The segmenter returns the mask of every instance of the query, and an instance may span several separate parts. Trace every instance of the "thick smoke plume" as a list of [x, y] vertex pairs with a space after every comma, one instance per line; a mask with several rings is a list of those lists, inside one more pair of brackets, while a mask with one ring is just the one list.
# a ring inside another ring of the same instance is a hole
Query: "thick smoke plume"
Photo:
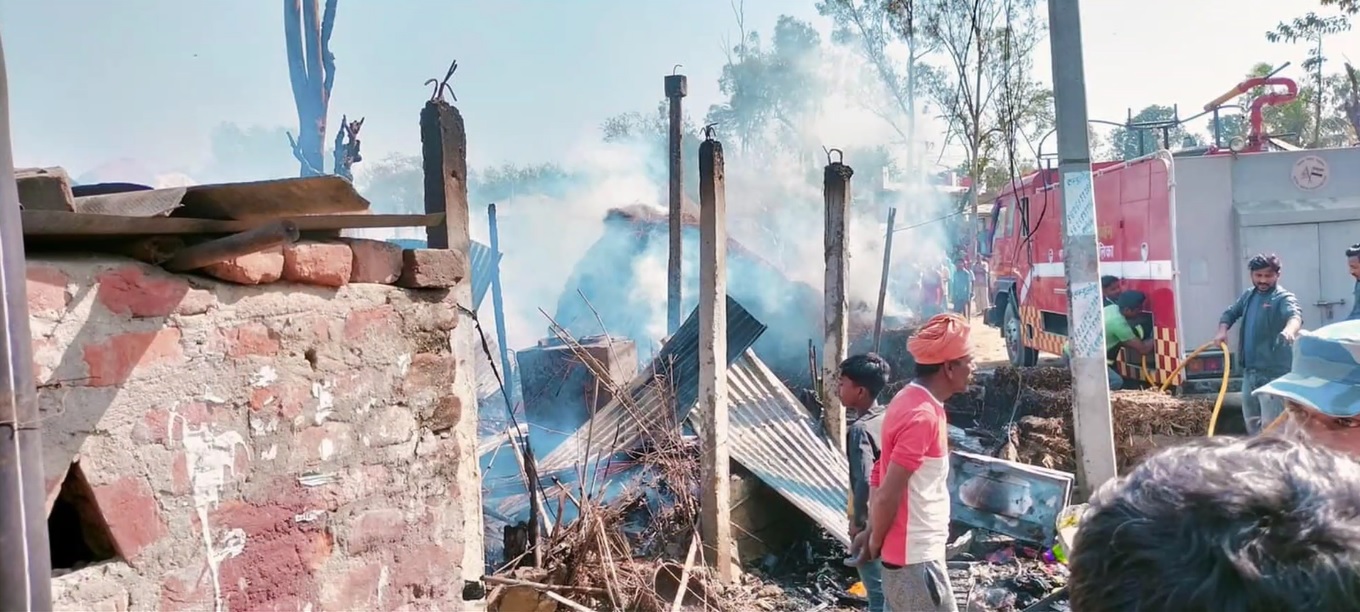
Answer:
[[[897, 207], [897, 232], [894, 243], [887, 315], [906, 315], [913, 300], [911, 277], [915, 265], [939, 265], [951, 243], [944, 218], [957, 210], [951, 196], [926, 188], [913, 195], [881, 190], [883, 160], [902, 168], [911, 149], [883, 119], [878, 82], [861, 77], [861, 61], [837, 49], [825, 48], [815, 59], [817, 72], [834, 76], [828, 95], [810, 105], [815, 110], [800, 118], [792, 137], [785, 133], [782, 147], [725, 141], [729, 236], [737, 244], [729, 249], [728, 292], [771, 328], [755, 349], [780, 375], [805, 379], [807, 339], [820, 338], [824, 270], [822, 168], [827, 162], [822, 145], [847, 150], [845, 162], [858, 170], [852, 182], [853, 203], [847, 229], [851, 258], [847, 291], [856, 314], [851, 327], [870, 329], [879, 286], [886, 215], [889, 207]], [[506, 316], [510, 349], [522, 349], [549, 335], [540, 307], [578, 336], [601, 332], [596, 313], [610, 333], [634, 338], [641, 359], [648, 359], [666, 334], [666, 183], [652, 143], [587, 143], [560, 164], [574, 179], [552, 196], [525, 194], [498, 203]], [[685, 233], [684, 315], [697, 304], [697, 228], [691, 227]], [[487, 241], [485, 214], [473, 214], [474, 239]], [[930, 160], [917, 161], [919, 178], [943, 170]], [[918, 133], [932, 135], [939, 128], [923, 118]], [[697, 204], [687, 200], [687, 210], [697, 217]], [[691, 198], [698, 185], [685, 185]], [[899, 171], [896, 182], [907, 182]]]

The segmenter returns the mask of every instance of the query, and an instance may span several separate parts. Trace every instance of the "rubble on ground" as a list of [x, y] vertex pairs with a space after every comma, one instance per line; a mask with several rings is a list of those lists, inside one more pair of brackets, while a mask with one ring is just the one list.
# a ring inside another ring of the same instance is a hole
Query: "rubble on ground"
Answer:
[[[1072, 407], [1071, 373], [1066, 368], [1048, 367], [1019, 368], [1001, 367], [983, 379], [967, 394], [951, 399], [947, 405], [952, 416], [973, 421], [965, 430], [984, 439], [998, 432], [1008, 432], [1008, 436], [998, 439], [997, 456], [1057, 470], [1075, 471], [1075, 461]], [[1135, 464], [1149, 453], [1182, 440], [1206, 435], [1213, 406], [1213, 398], [1182, 398], [1151, 390], [1111, 391], [1111, 403], [1117, 462], [1121, 472]]]

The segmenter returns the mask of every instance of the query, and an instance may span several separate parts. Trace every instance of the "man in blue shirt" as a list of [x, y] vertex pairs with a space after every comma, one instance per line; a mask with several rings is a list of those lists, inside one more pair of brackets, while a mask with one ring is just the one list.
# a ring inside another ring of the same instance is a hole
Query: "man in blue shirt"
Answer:
[[1218, 330], [1212, 341], [1216, 344], [1225, 340], [1231, 327], [1238, 321], [1242, 321], [1238, 347], [1238, 355], [1243, 371], [1242, 398], [1243, 414], [1249, 434], [1254, 435], [1275, 421], [1283, 411], [1283, 404], [1275, 396], [1253, 393], [1256, 389], [1289, 372], [1292, 366], [1291, 345], [1298, 336], [1302, 323], [1301, 310], [1294, 294], [1279, 286], [1281, 262], [1275, 254], [1259, 254], [1248, 262], [1253, 287], [1240, 296], [1221, 316]]
[[971, 305], [974, 279], [971, 271], [963, 258], [956, 258], [949, 284], [949, 291], [952, 311], [967, 317], [971, 317]]

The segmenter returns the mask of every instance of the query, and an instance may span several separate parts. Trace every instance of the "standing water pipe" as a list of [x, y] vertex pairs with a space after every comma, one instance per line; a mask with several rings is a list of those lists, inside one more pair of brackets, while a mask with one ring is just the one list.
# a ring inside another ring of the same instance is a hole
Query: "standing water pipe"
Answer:
[[[490, 250], [493, 262], [492, 269], [491, 287], [493, 302], [494, 319], [502, 373], [502, 380], [510, 397], [510, 401], [514, 401], [516, 387], [512, 382], [503, 299], [501, 276], [501, 253], [499, 247], [499, 240], [497, 210], [496, 205], [493, 203], [488, 206], [488, 214]], [[507, 410], [513, 410], [514, 406], [507, 406]]]
[[7, 80], [3, 50], [0, 45], [0, 550], [6, 558], [0, 564], [0, 610], [51, 610], [51, 563], [46, 521], [42, 450], [27, 303], [25, 257], [20, 209], [11, 147]]

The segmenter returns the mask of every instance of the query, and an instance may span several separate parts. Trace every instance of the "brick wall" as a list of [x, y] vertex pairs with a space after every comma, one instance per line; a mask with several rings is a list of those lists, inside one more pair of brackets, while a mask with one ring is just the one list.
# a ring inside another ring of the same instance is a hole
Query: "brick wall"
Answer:
[[53, 595], [59, 610], [303, 610], [462, 609], [463, 580], [482, 568], [465, 568], [464, 558], [481, 559], [480, 518], [465, 509], [478, 506], [471, 435], [476, 420], [469, 373], [460, 372], [450, 339], [460, 319], [446, 291], [416, 291], [378, 284], [350, 284], [338, 289], [283, 283], [244, 287], [183, 275], [120, 258], [30, 258], [27, 271], [35, 364], [43, 422], [49, 513], [81, 524], [68, 533], [107, 531], [112, 551], [63, 550], [93, 560], [57, 570]]

